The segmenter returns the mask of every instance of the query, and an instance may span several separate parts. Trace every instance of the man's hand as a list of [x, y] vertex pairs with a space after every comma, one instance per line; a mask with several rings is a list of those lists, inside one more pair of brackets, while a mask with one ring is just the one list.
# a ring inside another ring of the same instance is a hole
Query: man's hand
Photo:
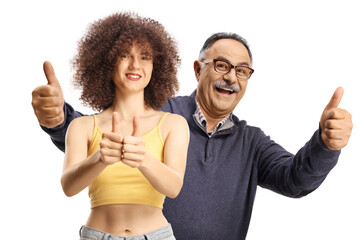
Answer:
[[43, 65], [44, 72], [49, 84], [40, 86], [34, 89], [32, 93], [32, 105], [36, 116], [40, 125], [49, 128], [53, 128], [63, 123], [64, 119], [64, 98], [62, 90], [60, 85], [54, 72], [54, 70], [50, 62], [45, 61]]
[[330, 149], [339, 150], [346, 146], [349, 140], [353, 126], [352, 122], [352, 118], [350, 113], [343, 109], [338, 108], [344, 92], [343, 88], [339, 87], [334, 93], [330, 101], [325, 108], [320, 119], [321, 137], [325, 145]]

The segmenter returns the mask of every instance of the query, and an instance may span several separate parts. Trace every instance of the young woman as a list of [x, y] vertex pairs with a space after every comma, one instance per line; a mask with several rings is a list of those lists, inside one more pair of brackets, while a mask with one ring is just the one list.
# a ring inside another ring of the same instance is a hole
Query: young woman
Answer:
[[82, 88], [81, 100], [101, 113], [79, 118], [71, 122], [67, 134], [64, 168], [61, 181], [64, 192], [67, 196], [74, 196], [88, 186], [91, 203], [91, 212], [85, 226], [81, 228], [80, 239], [130, 239], [175, 239], [170, 225], [162, 214], [162, 207], [165, 197], [175, 198], [181, 190], [185, 170], [189, 133], [186, 120], [181, 116], [167, 113], [157, 110], [169, 97], [173, 96], [178, 87], [176, 75], [178, 65], [180, 61], [177, 53], [176, 44], [160, 24], [152, 19], [142, 18], [135, 14], [122, 13], [112, 15], [91, 25], [87, 33], [80, 41], [78, 55], [74, 57], [75, 77], [75, 85]]

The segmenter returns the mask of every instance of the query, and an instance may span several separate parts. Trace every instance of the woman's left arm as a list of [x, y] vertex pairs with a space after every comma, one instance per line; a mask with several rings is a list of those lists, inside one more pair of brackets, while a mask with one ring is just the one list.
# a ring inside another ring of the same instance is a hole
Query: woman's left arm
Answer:
[[167, 133], [164, 139], [164, 164], [145, 150], [145, 140], [138, 137], [124, 137], [124, 144], [125, 152], [124, 154], [123, 163], [133, 167], [137, 167], [157, 191], [171, 198], [175, 198], [179, 193], [182, 188], [186, 165], [186, 161], [189, 141], [189, 130], [187, 122], [184, 117], [174, 114], [169, 114], [166, 118], [161, 127], [163, 131], [163, 128]]

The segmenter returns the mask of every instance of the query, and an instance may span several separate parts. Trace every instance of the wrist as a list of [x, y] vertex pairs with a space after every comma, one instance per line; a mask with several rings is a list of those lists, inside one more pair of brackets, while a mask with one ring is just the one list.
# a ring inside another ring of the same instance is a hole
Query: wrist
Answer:
[[152, 160], [153, 156], [147, 152], [145, 152], [143, 161], [140, 163], [138, 169], [141, 171], [143, 171], [151, 168], [152, 162]]
[[111, 165], [105, 161], [103, 156], [100, 151], [99, 149], [98, 151], [97, 151], [89, 157], [91, 157], [93, 161], [94, 166], [95, 165], [99, 165], [103, 167], [105, 167], [109, 165]]

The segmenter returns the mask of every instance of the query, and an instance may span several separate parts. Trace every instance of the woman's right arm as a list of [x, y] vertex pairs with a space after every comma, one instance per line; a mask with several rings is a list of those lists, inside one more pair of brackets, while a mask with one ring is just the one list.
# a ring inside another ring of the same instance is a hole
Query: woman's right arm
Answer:
[[65, 139], [65, 144], [66, 148], [65, 155], [63, 173], [61, 179], [62, 188], [66, 196], [70, 197], [75, 195], [81, 191], [94, 181], [97, 176], [103, 171], [107, 165], [103, 163], [100, 151], [98, 151], [88, 157], [87, 155], [88, 147], [88, 143], [91, 136], [90, 132], [93, 128], [93, 121], [91, 117], [82, 117], [74, 120], [70, 123]]
[[[66, 136], [65, 141], [66, 146], [64, 166], [61, 181], [64, 193], [69, 197], [77, 194], [93, 182], [96, 178], [107, 166], [120, 161], [122, 153], [121, 153], [123, 138], [117, 130], [119, 126], [117, 124], [113, 124], [112, 132], [107, 132], [103, 133], [101, 142], [100, 143], [100, 150], [87, 157], [88, 149], [88, 145], [92, 136], [93, 125], [94, 127], [93, 117], [82, 117], [74, 120], [70, 123]], [[118, 118], [118, 115], [113, 115], [113, 118]]]

